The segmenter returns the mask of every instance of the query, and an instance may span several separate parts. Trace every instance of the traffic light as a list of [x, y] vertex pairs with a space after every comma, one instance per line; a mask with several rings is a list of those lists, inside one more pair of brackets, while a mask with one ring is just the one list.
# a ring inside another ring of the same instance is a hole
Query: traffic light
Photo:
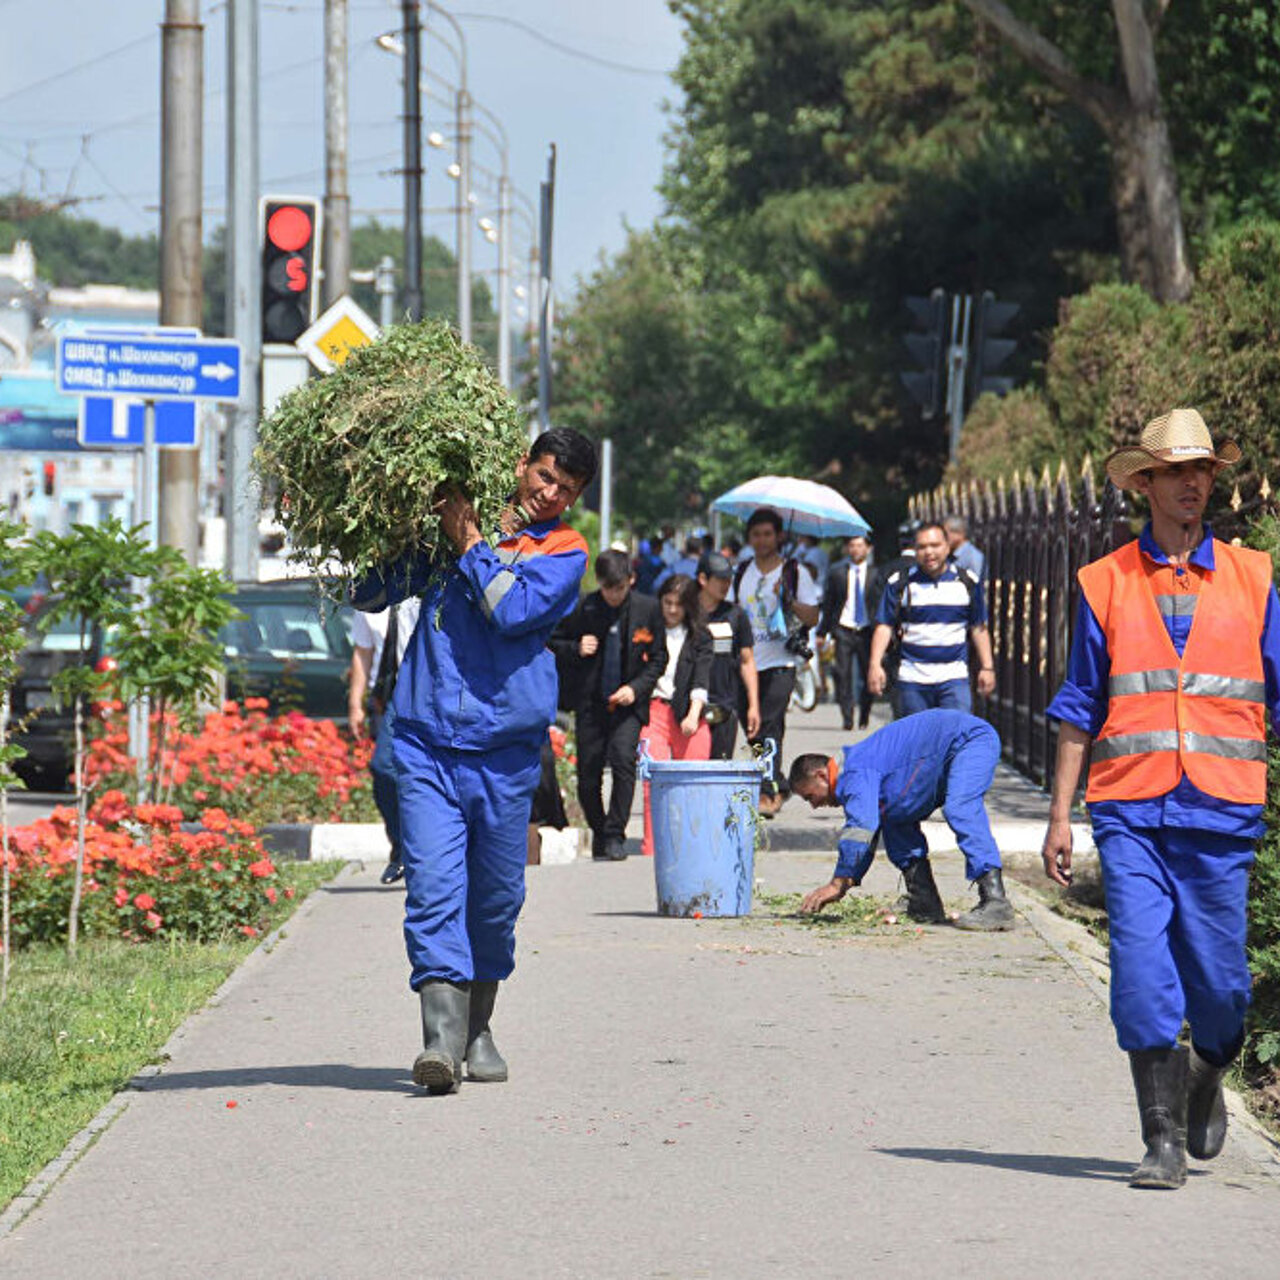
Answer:
[[264, 197], [261, 203], [262, 251], [262, 292], [261, 327], [263, 343], [293, 343], [313, 323], [315, 312], [315, 261], [319, 237], [319, 206], [315, 199]]
[[1003, 396], [1015, 386], [1015, 378], [993, 375], [1016, 350], [1016, 340], [999, 336], [1019, 312], [1019, 304], [998, 301], [991, 291], [985, 291], [979, 300], [974, 347], [974, 356], [971, 366], [971, 402], [985, 392]]
[[922, 416], [927, 419], [936, 417], [942, 412], [946, 382], [947, 295], [941, 288], [935, 288], [928, 297], [910, 296], [905, 299], [905, 304], [913, 319], [916, 331], [904, 336], [904, 342], [918, 369], [900, 374], [903, 385], [922, 409]]
[[56, 464], [52, 461], [46, 461], [43, 465], [43, 495], [52, 498], [55, 494], [56, 474]]

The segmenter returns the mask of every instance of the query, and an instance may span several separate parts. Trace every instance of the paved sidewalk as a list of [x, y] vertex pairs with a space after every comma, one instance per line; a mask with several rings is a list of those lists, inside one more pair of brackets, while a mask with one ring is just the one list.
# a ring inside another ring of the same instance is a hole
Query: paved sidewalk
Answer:
[[[1273, 1277], [1280, 1234], [1280, 1169], [1270, 1147], [1235, 1123], [1225, 1152], [1177, 1193], [1137, 1193], [1124, 1183], [1140, 1152], [1129, 1077], [1074, 930], [1039, 910], [1014, 933], [985, 937], [943, 928], [831, 939], [791, 922], [657, 918], [651, 864], [634, 859], [531, 869], [517, 971], [500, 998], [495, 1029], [513, 1070], [509, 1085], [466, 1085], [457, 1097], [418, 1097], [408, 1075], [418, 1036], [399, 935], [400, 892], [376, 885], [377, 867], [347, 872], [315, 897], [272, 953], [255, 952], [214, 1006], [193, 1018], [172, 1044], [172, 1060], [137, 1092], [112, 1126], [0, 1246], [3, 1277], [316, 1276], [695, 1277], [979, 1275], [985, 1277]], [[806, 889], [829, 876], [837, 814], [811, 815], [792, 803], [774, 823], [755, 872], [769, 890]], [[958, 905], [971, 900], [957, 853], [935, 846], [943, 895]], [[821, 708], [789, 733], [788, 751], [833, 744]], [[879, 858], [865, 891], [893, 895], [897, 876]]]

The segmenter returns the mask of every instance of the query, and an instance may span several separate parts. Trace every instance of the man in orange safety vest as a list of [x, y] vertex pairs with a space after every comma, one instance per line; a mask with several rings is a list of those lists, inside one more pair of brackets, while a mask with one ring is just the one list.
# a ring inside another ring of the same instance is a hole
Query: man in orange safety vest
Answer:
[[[1146, 1152], [1130, 1183], [1137, 1188], [1173, 1188], [1185, 1182], [1187, 1153], [1204, 1160], [1219, 1154], [1227, 1131], [1221, 1078], [1240, 1050], [1251, 985], [1245, 950], [1248, 877], [1266, 798], [1266, 712], [1280, 725], [1280, 612], [1269, 556], [1216, 540], [1202, 518], [1218, 472], [1242, 456], [1232, 441], [1216, 449], [1199, 411], [1182, 407], [1147, 424], [1136, 447], [1117, 448], [1106, 461], [1111, 481], [1146, 496], [1152, 517], [1138, 538], [1079, 571], [1081, 595], [1066, 679], [1047, 711], [1060, 722], [1057, 764], [1043, 858], [1047, 877], [1064, 887], [1071, 882], [1071, 806], [1089, 752], [1086, 798], [1102, 869], [1110, 929], [1111, 1012], [1119, 1046], [1129, 1053]], [[1190, 1023], [1190, 1048], [1179, 1044], [1184, 1018]]]

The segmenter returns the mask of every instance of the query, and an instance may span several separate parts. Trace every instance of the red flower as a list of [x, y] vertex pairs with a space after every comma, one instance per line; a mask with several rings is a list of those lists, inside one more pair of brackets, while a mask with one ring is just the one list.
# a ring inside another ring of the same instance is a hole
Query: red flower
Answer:
[[273, 887], [267, 887], [264, 891], [265, 895], [270, 903], [275, 904], [277, 900], [277, 890]]
[[247, 870], [253, 876], [257, 878], [265, 878], [274, 875], [276, 871], [275, 865], [267, 858], [265, 857], [247, 866]]
[[161, 916], [154, 911], [148, 911], [146, 915], [146, 926], [153, 931], [157, 931], [161, 928], [163, 921]]
[[252, 926], [248, 925], [243, 925], [240, 929], [241, 933], [248, 937], [258, 937], [258, 930]]
[[267, 699], [258, 697], [252, 697], [244, 699], [244, 706], [245, 710], [267, 710], [269, 706], [269, 702]]
[[150, 895], [146, 893], [139, 893], [133, 900], [134, 906], [143, 911], [151, 911], [155, 905], [155, 899]]
[[217, 807], [212, 807], [202, 811], [200, 818], [201, 824], [210, 831], [219, 832], [227, 830], [230, 824], [230, 820], [224, 809]]
[[117, 888], [114, 897], [115, 905], [119, 908], [124, 907], [128, 901], [129, 896], [126, 888], [122, 885]]

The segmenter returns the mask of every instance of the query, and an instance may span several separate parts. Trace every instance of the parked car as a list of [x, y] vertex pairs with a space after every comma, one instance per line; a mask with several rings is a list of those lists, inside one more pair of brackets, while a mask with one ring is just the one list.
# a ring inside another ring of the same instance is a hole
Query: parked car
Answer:
[[[224, 654], [227, 698], [241, 701], [247, 697], [266, 697], [273, 711], [298, 710], [311, 717], [332, 719], [344, 727], [347, 723], [347, 690], [351, 652], [349, 607], [326, 604], [322, 610], [313, 580], [299, 579], [271, 583], [238, 585], [229, 597], [243, 617], [225, 626], [219, 634]], [[74, 725], [72, 711], [58, 707], [52, 686], [53, 676], [70, 662], [91, 663], [106, 671], [110, 661], [110, 644], [94, 631], [81, 651], [78, 623], [59, 619], [46, 633], [39, 624], [50, 605], [40, 595], [29, 610], [28, 641], [21, 657], [11, 703], [15, 739], [29, 754], [14, 767], [29, 787], [59, 791], [66, 787], [73, 765]]]
[[321, 606], [313, 579], [296, 579], [270, 583], [238, 585], [230, 599], [244, 617], [225, 626], [220, 633], [226, 666], [226, 696], [231, 699], [266, 697], [274, 711], [296, 709], [311, 717], [331, 719], [343, 726], [347, 724], [347, 690], [351, 655], [349, 607], [328, 604]]
[[71, 619], [56, 620], [46, 632], [40, 624], [51, 606], [44, 595], [36, 592], [25, 602], [29, 618], [26, 643], [19, 660], [17, 677], [11, 692], [12, 739], [28, 753], [13, 766], [19, 777], [32, 789], [63, 790], [73, 766], [74, 718], [71, 707], [60, 708], [53, 691], [53, 677], [69, 665], [91, 663], [104, 671], [111, 660], [104, 655], [102, 634], [94, 628], [85, 635], [83, 650], [79, 624]]

